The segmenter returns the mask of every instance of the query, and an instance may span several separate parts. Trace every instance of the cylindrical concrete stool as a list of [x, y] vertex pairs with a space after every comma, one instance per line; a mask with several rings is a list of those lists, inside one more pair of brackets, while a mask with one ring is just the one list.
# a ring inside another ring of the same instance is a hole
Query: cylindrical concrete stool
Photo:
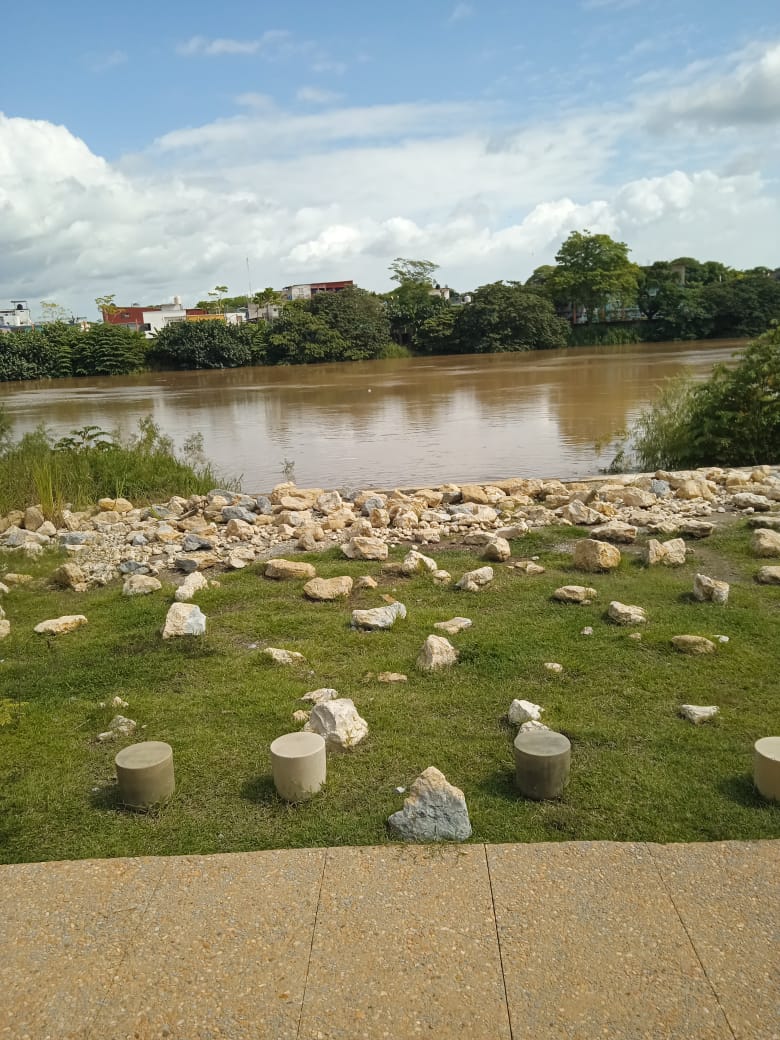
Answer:
[[768, 800], [780, 801], [780, 736], [761, 737], [754, 745], [754, 779], [755, 785], [761, 795]]
[[282, 735], [274, 740], [270, 746], [273, 778], [277, 793], [285, 800], [291, 802], [302, 801], [318, 793], [326, 779], [326, 747], [324, 739], [318, 734], [303, 731]]
[[146, 809], [165, 801], [173, 792], [175, 787], [172, 748], [166, 743], [155, 740], [131, 745], [121, 750], [115, 757], [115, 763], [121, 802], [130, 808]]
[[571, 746], [569, 740], [563, 735], [552, 731], [534, 730], [523, 733], [519, 733], [514, 742], [514, 753], [516, 773], [516, 785], [524, 796], [537, 800], [551, 799], [560, 797], [569, 777]]

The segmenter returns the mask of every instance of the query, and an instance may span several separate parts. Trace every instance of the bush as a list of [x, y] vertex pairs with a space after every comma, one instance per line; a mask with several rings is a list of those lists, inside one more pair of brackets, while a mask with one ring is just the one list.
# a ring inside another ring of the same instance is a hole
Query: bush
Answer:
[[173, 369], [217, 369], [241, 367], [261, 363], [264, 359], [264, 347], [261, 327], [252, 325], [227, 325], [224, 321], [209, 320], [193, 322], [183, 321], [170, 324], [159, 332], [153, 341], [149, 355], [150, 359], [157, 367]]
[[118, 375], [135, 372], [144, 367], [146, 355], [146, 341], [141, 333], [119, 326], [96, 324], [84, 333], [79, 327], [61, 322], [55, 322], [27, 331], [8, 334], [0, 337], [0, 381], [39, 379], [73, 376]]

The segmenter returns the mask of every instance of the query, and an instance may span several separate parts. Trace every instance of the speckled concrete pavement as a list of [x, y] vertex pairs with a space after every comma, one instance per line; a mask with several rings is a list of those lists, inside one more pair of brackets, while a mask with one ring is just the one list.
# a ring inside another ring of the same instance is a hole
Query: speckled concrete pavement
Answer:
[[494, 1040], [556, 1039], [767, 1040], [780, 1038], [780, 841], [691, 845], [583, 843], [317, 849], [152, 859], [64, 862], [0, 867], [0, 1040], [258, 1040], [419, 1037]]

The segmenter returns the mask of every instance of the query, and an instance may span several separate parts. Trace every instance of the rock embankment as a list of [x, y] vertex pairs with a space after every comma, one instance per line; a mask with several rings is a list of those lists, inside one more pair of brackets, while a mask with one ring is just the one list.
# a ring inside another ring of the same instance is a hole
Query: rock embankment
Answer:
[[622, 476], [576, 482], [515, 478], [491, 484], [445, 484], [435, 488], [383, 491], [370, 489], [351, 494], [279, 484], [269, 495], [244, 495], [216, 489], [205, 496], [173, 497], [166, 502], [140, 508], [125, 499], [103, 499], [92, 510], [64, 511], [58, 526], [46, 519], [37, 505], [0, 518], [0, 548], [34, 557], [49, 547], [63, 547], [73, 558], [56, 572], [53, 580], [79, 591], [132, 575], [157, 576], [163, 569], [187, 574], [213, 569], [241, 569], [258, 559], [297, 549], [311, 552], [343, 543], [345, 554], [354, 558], [385, 559], [388, 545], [407, 542], [423, 546], [449, 541], [472, 544], [486, 561], [506, 558], [507, 539], [517, 538], [530, 529], [552, 525], [589, 527], [603, 548], [592, 569], [609, 566], [608, 554], [620, 555], [609, 543], [633, 541], [639, 530], [665, 540], [677, 536], [706, 537], [725, 514], [749, 515], [760, 532], [762, 555], [780, 554], [780, 468], [766, 465], [751, 469], [710, 469]]

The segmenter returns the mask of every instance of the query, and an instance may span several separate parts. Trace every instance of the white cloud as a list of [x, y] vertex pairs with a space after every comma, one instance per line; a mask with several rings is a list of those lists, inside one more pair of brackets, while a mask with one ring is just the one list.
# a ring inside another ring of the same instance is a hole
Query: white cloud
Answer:
[[98, 73], [103, 72], [127, 63], [129, 59], [127, 53], [121, 50], [113, 50], [106, 54], [100, 56], [93, 59], [90, 64], [93, 71]]
[[289, 44], [293, 35], [285, 30], [268, 30], [259, 37], [251, 39], [219, 38], [210, 39], [197, 35], [193, 36], [176, 46], [177, 53], [183, 56], [200, 56], [251, 55], [263, 52]]
[[470, 3], [459, 2], [453, 9], [449, 17], [449, 21], [452, 22], [460, 21], [470, 17], [474, 14], [474, 9]]
[[640, 0], [582, 0], [581, 7], [587, 11], [619, 11], [638, 6]]
[[320, 74], [324, 74], [331, 73], [337, 75], [342, 75], [347, 69], [347, 64], [343, 62], [327, 59], [322, 59], [314, 62], [311, 67], [313, 72]]
[[297, 99], [302, 102], [316, 104], [331, 104], [341, 99], [342, 95], [333, 91], [321, 88], [309, 86], [304, 86], [299, 88], [296, 94]]

